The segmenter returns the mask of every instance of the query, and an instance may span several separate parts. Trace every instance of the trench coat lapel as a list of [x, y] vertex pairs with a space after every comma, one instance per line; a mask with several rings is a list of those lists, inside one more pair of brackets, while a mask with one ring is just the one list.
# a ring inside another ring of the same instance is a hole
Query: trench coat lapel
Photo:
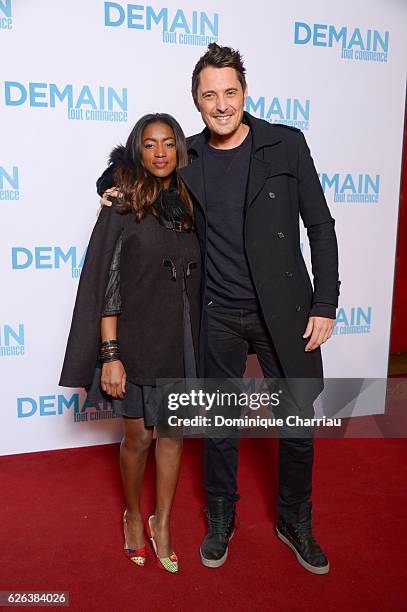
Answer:
[[271, 164], [253, 155], [251, 159], [249, 173], [247, 192], [247, 197], [246, 206], [249, 207], [263, 186], [267, 178], [271, 172]]
[[[281, 138], [271, 138], [269, 132], [264, 130], [264, 123], [246, 112], [244, 114], [244, 121], [250, 126], [252, 137], [252, 154], [249, 172], [246, 200], [246, 210], [249, 208], [264, 185], [267, 178], [277, 175], [287, 170], [281, 158], [281, 151], [279, 145], [281, 142]], [[264, 147], [269, 147], [268, 162], [262, 158], [262, 151]]]

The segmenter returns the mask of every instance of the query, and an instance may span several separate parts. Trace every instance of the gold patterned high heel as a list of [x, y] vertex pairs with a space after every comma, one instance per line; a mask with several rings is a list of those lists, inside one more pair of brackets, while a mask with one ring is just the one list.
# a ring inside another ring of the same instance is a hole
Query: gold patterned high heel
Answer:
[[179, 568], [178, 565], [178, 560], [177, 556], [174, 551], [167, 557], [159, 557], [157, 551], [157, 547], [151, 528], [151, 522], [155, 517], [153, 515], [149, 517], [146, 527], [147, 534], [150, 540], [154, 550], [156, 557], [156, 562], [158, 567], [170, 573], [177, 573]]
[[127, 509], [126, 509], [123, 516], [123, 529], [125, 542], [124, 543], [124, 553], [128, 559], [140, 567], [144, 567], [146, 563], [146, 548], [144, 545], [143, 547], [134, 549], [129, 547], [127, 543], [125, 531], [125, 527], [127, 523], [126, 517]]

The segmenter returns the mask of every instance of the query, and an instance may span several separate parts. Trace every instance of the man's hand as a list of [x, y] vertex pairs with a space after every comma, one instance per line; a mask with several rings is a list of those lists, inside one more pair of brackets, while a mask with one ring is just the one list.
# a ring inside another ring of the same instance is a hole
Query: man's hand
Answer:
[[311, 337], [304, 350], [308, 352], [317, 348], [331, 337], [335, 323], [334, 319], [322, 317], [310, 317], [304, 334], [303, 333], [303, 338]]
[[108, 196], [118, 197], [119, 193], [118, 189], [114, 187], [112, 187], [104, 192], [102, 197], [100, 199], [100, 203], [103, 205], [107, 206], [111, 206], [112, 204], [111, 200], [107, 199], [107, 195]]
[[101, 387], [107, 394], [115, 398], [123, 399], [126, 391], [125, 387], [126, 383], [126, 375], [123, 364], [119, 359], [111, 362], [103, 363], [101, 377]]

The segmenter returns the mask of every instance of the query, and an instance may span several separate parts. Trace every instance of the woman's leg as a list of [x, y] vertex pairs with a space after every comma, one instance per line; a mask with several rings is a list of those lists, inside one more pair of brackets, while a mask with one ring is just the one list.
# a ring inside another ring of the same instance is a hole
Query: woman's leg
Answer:
[[152, 521], [153, 533], [157, 546], [158, 557], [168, 557], [173, 551], [171, 540], [170, 527], [170, 521], [171, 511], [180, 471], [183, 442], [182, 438], [157, 437], [155, 453], [156, 461], [156, 506], [154, 523]]
[[143, 546], [144, 538], [143, 532], [144, 528], [144, 522], [141, 513], [140, 504], [141, 490], [149, 447], [150, 447], [153, 435], [153, 429], [145, 427], [144, 418], [128, 418], [124, 417], [124, 434], [120, 448], [120, 462], [123, 487], [126, 500], [127, 511], [126, 516], [127, 523], [126, 528], [126, 535], [127, 543], [130, 548], [140, 548]]

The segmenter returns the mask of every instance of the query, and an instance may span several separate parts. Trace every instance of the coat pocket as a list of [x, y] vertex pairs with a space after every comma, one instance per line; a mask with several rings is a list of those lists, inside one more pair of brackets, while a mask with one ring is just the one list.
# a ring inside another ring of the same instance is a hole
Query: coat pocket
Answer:
[[288, 175], [294, 178], [296, 177], [293, 171], [289, 166], [285, 160], [280, 160], [282, 161], [277, 161], [270, 163], [270, 168], [266, 178], [271, 178], [275, 176], [284, 175]]

